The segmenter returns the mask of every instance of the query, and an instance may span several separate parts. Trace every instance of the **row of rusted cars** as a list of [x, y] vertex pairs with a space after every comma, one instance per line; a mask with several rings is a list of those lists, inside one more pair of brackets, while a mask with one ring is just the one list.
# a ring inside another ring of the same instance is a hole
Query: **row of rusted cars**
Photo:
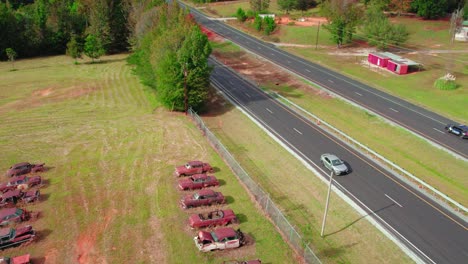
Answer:
[[[40, 192], [39, 188], [43, 186], [43, 178], [36, 173], [46, 171], [45, 164], [32, 164], [28, 162], [16, 163], [8, 169], [5, 175], [8, 179], [3, 181], [0, 185], [0, 250], [17, 246], [24, 246], [32, 242], [36, 237], [36, 231], [29, 225], [16, 227], [17, 224], [37, 218], [38, 213], [29, 211], [24, 208], [25, 205], [38, 201], [40, 196]], [[8, 257], [0, 257], [0, 263], [15, 264], [25, 264], [30, 263], [30, 254], [10, 258]]]
[[[225, 204], [226, 200], [223, 194], [207, 188], [220, 186], [217, 177], [206, 174], [215, 172], [210, 164], [199, 161], [190, 161], [184, 165], [176, 167], [174, 174], [178, 177], [185, 177], [178, 180], [177, 188], [182, 191], [191, 190], [198, 190], [197, 192], [185, 195], [180, 201], [180, 206], [184, 209], [221, 204]], [[201, 230], [198, 233], [193, 239], [197, 248], [203, 252], [218, 250], [237, 248], [245, 244], [246, 240], [244, 234], [238, 229], [236, 230], [230, 227], [221, 227], [211, 231]], [[205, 212], [196, 213], [189, 216], [188, 223], [191, 228], [208, 228], [238, 223], [238, 220], [233, 210], [229, 209], [218, 209]], [[255, 264], [260, 264], [261, 260], [252, 260], [248, 261], [237, 261], [229, 263]]]

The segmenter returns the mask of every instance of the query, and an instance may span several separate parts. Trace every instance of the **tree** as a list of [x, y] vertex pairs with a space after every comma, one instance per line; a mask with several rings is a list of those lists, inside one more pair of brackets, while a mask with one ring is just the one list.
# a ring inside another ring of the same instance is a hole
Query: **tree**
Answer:
[[396, 11], [398, 15], [399, 15], [404, 12], [406, 12], [410, 9], [412, 0], [390, 0], [389, 6], [390, 10]]
[[286, 12], [286, 14], [289, 14], [289, 11], [294, 10], [297, 5], [297, 1], [299, 0], [278, 0], [277, 3], [280, 9]]
[[8, 60], [12, 62], [12, 67], [14, 70], [14, 62], [17, 56], [17, 53], [11, 48], [6, 48], [6, 50], [5, 51], [8, 58]]
[[270, 2], [270, 0], [249, 0], [251, 9], [253, 11], [256, 13], [260, 13], [259, 12], [268, 10]]
[[329, 24], [323, 27], [330, 32], [332, 40], [337, 44], [339, 49], [342, 45], [342, 44], [351, 42], [353, 34], [355, 33], [357, 25], [361, 22], [362, 12], [359, 6], [352, 1], [346, 0], [329, 0], [331, 1], [324, 2], [322, 6], [322, 12], [329, 22]]
[[78, 40], [78, 36], [74, 35], [70, 38], [72, 39], [67, 43], [67, 47], [66, 54], [71, 57], [75, 60], [75, 64], [77, 64], [77, 58], [81, 58], [82, 56], [82, 47]]
[[303, 14], [303, 12], [308, 10], [309, 8], [314, 7], [316, 6], [316, 2], [313, 0], [296, 0], [296, 4], [295, 9], [300, 10]]
[[247, 16], [245, 12], [242, 8], [239, 7], [236, 13], [237, 20], [241, 22], [245, 22], [245, 21], [247, 18]]
[[274, 19], [271, 17], [268, 16], [263, 19], [264, 29], [264, 31], [266, 35], [269, 35], [275, 30], [276, 26]]
[[94, 63], [94, 59], [98, 59], [100, 57], [105, 54], [105, 51], [102, 44], [98, 38], [92, 34], [89, 34], [86, 38], [84, 48], [84, 54], [92, 59], [93, 64]]
[[447, 0], [414, 0], [411, 5], [411, 7], [415, 10], [416, 10], [417, 15], [425, 19], [433, 19], [444, 16], [444, 15], [446, 11], [447, 4]]
[[254, 24], [253, 22], [254, 27], [257, 31], [261, 31], [263, 28], [263, 19], [258, 15], [256, 15], [254, 20]]
[[387, 49], [389, 45], [400, 45], [407, 41], [409, 34], [405, 26], [400, 24], [401, 25], [395, 25], [391, 24], [387, 17], [384, 16], [383, 11], [381, 6], [377, 5], [373, 5], [369, 7], [366, 13], [366, 18], [363, 30], [364, 33], [368, 39], [368, 43], [371, 45], [376, 46], [380, 49]]

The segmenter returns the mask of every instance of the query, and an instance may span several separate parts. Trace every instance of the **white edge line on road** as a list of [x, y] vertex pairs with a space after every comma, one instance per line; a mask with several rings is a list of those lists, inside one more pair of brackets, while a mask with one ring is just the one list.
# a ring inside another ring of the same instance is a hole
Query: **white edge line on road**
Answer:
[[400, 112], [397, 110], [392, 108], [388, 108], [391, 110], [395, 112]]
[[432, 128], [435, 130], [443, 134], [445, 134], [445, 132], [440, 130], [436, 128]]
[[[417, 263], [424, 263], [421, 258], [417, 255], [397, 238], [396, 234], [415, 249], [429, 261], [434, 264], [436, 263], [423, 252], [413, 244], [388, 223], [384, 221], [381, 217], [374, 213], [367, 213], [369, 212], [374, 212], [361, 201], [340, 184], [338, 182], [334, 181], [336, 185], [343, 189], [345, 191], [357, 201], [362, 207], [358, 206], [354, 201], [337, 188], [333, 187], [334, 192], [338, 194], [343, 199], [352, 206], [364, 216], [372, 215], [380, 220], [380, 223], [374, 219], [370, 218], [365, 218], [385, 234], [401, 248]], [[311, 164], [316, 164], [280, 135], [274, 131], [265, 123], [248, 109], [240, 106], [241, 105], [229, 91], [222, 91], [222, 84], [212, 79], [221, 93], [242, 112], [287, 150], [294, 156], [300, 160], [304, 165], [316, 174], [318, 178], [326, 183], [328, 181], [318, 175], [320, 174], [316, 169], [311, 166]], [[392, 230], [395, 234], [390, 233], [389, 230], [384, 228], [381, 223], [384, 223], [388, 228]], [[367, 212], [363, 209], [365, 208], [369, 211]], [[236, 76], [238, 78], [243, 81], [240, 77]]]
[[333, 83], [335, 82], [329, 79], [328, 80], [329, 82]]
[[311, 71], [307, 69], [305, 69], [306, 71], [310, 73]]
[[295, 128], [293, 128], [296, 132], [302, 135], [303, 133], [298, 130]]
[[400, 207], [404, 207], [389, 196], [390, 195], [385, 194], [385, 196], [396, 204]]
[[[315, 70], [320, 71], [325, 74], [330, 75], [355, 87], [373, 94], [378, 97], [391, 102], [418, 114], [432, 120], [441, 124], [446, 124], [442, 122], [425, 114], [414, 109], [406, 106], [398, 102], [379, 94], [360, 85], [344, 79], [330, 72], [325, 71], [313, 66], [309, 65], [298, 58], [292, 56], [286, 53], [282, 53], [283, 56], [288, 57], [293, 60], [297, 61], [297, 62], [306, 66], [315, 68]], [[260, 45], [270, 50], [275, 51], [274, 49], [268, 46], [262, 42], [257, 39], [255, 45]], [[221, 24], [218, 25], [232, 32], [238, 33], [235, 30], [228, 26]], [[362, 106], [367, 109], [373, 111], [374, 109], [369, 108]], [[239, 35], [245, 39], [248, 39], [246, 36]], [[242, 46], [241, 44], [237, 43], [237, 45]], [[286, 61], [290, 64], [290, 60]], [[244, 42], [249, 44], [249, 41]], [[201, 14], [197, 9], [196, 11]], [[343, 96], [340, 97], [347, 99]], [[268, 60], [268, 58], [264, 58]]]
[[355, 92], [357, 95], [362, 96], [363, 96], [363, 95], [357, 92]]
[[250, 98], [252, 97], [247, 93], [243, 93]]
[[271, 109], [266, 108], [266, 110], [272, 114], [274, 113], [270, 110]]

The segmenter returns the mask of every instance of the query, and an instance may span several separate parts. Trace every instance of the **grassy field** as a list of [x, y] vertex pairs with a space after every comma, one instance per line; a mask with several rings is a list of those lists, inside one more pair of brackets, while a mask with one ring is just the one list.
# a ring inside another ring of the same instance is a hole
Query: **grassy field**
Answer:
[[408, 263], [412, 262], [406, 255], [365, 219], [334, 194], [331, 195], [325, 238], [320, 237], [321, 226], [327, 190], [327, 186], [301, 163], [239, 111], [228, 104], [220, 103], [221, 107], [216, 105], [214, 109], [203, 116], [204, 121], [230, 151], [251, 176], [269, 193], [271, 198], [281, 207], [282, 211], [310, 244], [323, 263]]
[[[430, 21], [416, 18], [399, 17], [390, 19], [395, 23], [401, 23], [406, 25], [410, 34], [406, 49], [407, 52], [403, 56], [422, 64], [424, 71], [406, 75], [397, 75], [385, 70], [376, 70], [363, 66], [361, 62], [365, 60], [370, 47], [362, 44], [363, 33], [356, 33], [356, 41], [346, 48], [338, 49], [330, 40], [329, 32], [322, 27], [319, 31], [318, 48], [315, 50], [317, 26], [303, 27], [291, 25], [280, 25], [273, 35], [267, 38], [255, 32], [248, 25], [240, 25], [237, 21], [229, 23], [233, 26], [237, 27], [267, 41], [306, 45], [311, 47], [283, 47], [285, 50], [324, 66], [341, 72], [353, 78], [387, 92], [424, 107], [462, 123], [468, 122], [468, 114], [464, 108], [468, 99], [468, 91], [467, 87], [468, 79], [468, 53], [458, 51], [466, 51], [466, 43], [456, 42], [452, 45], [449, 40], [449, 21], [444, 20]], [[448, 72], [453, 73], [457, 78], [456, 82], [459, 86], [456, 90], [444, 91], [434, 88], [434, 82]], [[220, 5], [210, 5], [208, 14], [220, 14], [224, 16], [234, 13], [241, 4], [244, 9], [249, 9], [247, 2], [230, 5], [226, 4]], [[424, 50], [453, 50], [458, 53], [428, 53]], [[278, 10], [274, 0], [269, 11], [280, 15], [284, 13]], [[293, 18], [299, 14], [292, 13]]]
[[[400, 128], [390, 125], [365, 111], [332, 97], [295, 77], [279, 70], [270, 64], [256, 59], [246, 53], [236, 49], [233, 45], [226, 42], [220, 44], [214, 43], [215, 54], [223, 61], [238, 71], [243, 73], [256, 82], [263, 88], [277, 92], [306, 109], [385, 157], [464, 205], [468, 204], [468, 180], [465, 175], [468, 168], [468, 163], [455, 158], [445, 152], [434, 147], [423, 140]], [[366, 127], [364, 134], [363, 127]]]
[[[261, 258], [267, 263], [290, 263], [296, 261], [296, 257], [274, 228], [251, 201], [249, 196], [223, 162], [207, 143], [198, 130], [183, 114], [167, 112], [156, 107], [125, 61], [126, 55], [115, 55], [102, 58], [100, 63], [74, 65], [70, 57], [60, 56], [17, 61], [14, 65], [17, 71], [11, 71], [12, 64], [0, 62], [0, 124], [0, 141], [1, 145], [0, 168], [7, 169], [11, 164], [22, 161], [45, 162], [51, 169], [42, 175], [48, 183], [41, 191], [42, 195], [39, 203], [26, 206], [29, 210], [40, 212], [40, 219], [30, 223], [38, 231], [38, 240], [29, 246], [3, 250], [4, 255], [16, 255], [29, 253], [41, 263], [218, 263], [225, 260]], [[176, 179], [172, 174], [175, 166], [192, 159], [200, 159], [208, 161], [217, 168], [216, 176], [222, 181], [220, 189], [228, 198], [228, 207], [238, 213], [241, 221], [239, 226], [253, 242], [237, 250], [204, 254], [198, 252], [191, 238], [197, 233], [186, 226], [187, 216], [199, 210], [191, 209], [186, 212], [180, 209], [177, 203], [184, 193], [176, 190]]]

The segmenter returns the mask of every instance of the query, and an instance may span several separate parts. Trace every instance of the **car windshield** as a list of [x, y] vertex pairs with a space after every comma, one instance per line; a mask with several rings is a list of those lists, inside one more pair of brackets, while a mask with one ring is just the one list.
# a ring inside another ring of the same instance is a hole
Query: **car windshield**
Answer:
[[343, 162], [341, 160], [337, 159], [333, 160], [332, 159], [332, 163], [335, 167], [336, 166], [343, 164]]
[[23, 210], [22, 209], [18, 209], [15, 211], [15, 215], [17, 216], [21, 216], [23, 214]]
[[212, 236], [214, 241], [217, 242], [218, 242], [218, 238], [214, 232], [211, 232], [211, 236]]
[[197, 193], [196, 192], [193, 196], [194, 199], [199, 199], [200, 197], [201, 196]]

